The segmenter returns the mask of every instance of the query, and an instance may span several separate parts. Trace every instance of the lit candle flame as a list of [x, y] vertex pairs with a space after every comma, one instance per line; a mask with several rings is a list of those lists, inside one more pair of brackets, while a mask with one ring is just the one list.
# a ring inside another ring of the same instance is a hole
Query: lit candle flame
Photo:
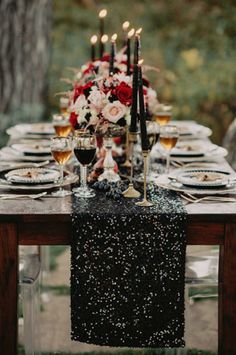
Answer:
[[136, 35], [140, 35], [141, 31], [142, 33], [142, 28], [140, 28], [136, 31]]
[[104, 45], [108, 40], [108, 35], [104, 34], [101, 38], [101, 41]]
[[117, 38], [117, 34], [116, 33], [112, 35], [111, 40], [113, 42], [115, 42]]
[[141, 58], [138, 62], [138, 65], [142, 66], [141, 65], [143, 64], [144, 60], [142, 59]]
[[135, 31], [134, 28], [132, 28], [128, 33], [128, 38], [130, 38], [134, 35]]
[[98, 37], [95, 35], [93, 35], [90, 40], [91, 44], [96, 44]]
[[106, 9], [102, 9], [99, 13], [99, 18], [105, 18], [107, 15], [107, 10]]
[[129, 21], [125, 21], [122, 26], [123, 30], [126, 31], [127, 31], [127, 30], [130, 25]]

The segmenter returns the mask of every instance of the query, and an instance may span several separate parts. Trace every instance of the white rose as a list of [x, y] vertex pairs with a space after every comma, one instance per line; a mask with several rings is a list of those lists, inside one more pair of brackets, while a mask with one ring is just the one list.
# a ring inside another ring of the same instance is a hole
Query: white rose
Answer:
[[114, 75], [113, 78], [117, 80], [121, 83], [121, 82], [125, 82], [127, 85], [132, 86], [132, 80], [130, 76], [125, 75], [125, 73], [118, 73]]
[[88, 105], [87, 101], [84, 95], [80, 95], [76, 100], [72, 108], [72, 111], [76, 113], [77, 115], [80, 110]]
[[115, 102], [109, 103], [107, 104], [102, 111], [104, 118], [111, 122], [115, 124], [120, 119], [126, 115], [127, 111], [127, 110], [126, 106], [122, 104], [118, 101], [113, 101]]
[[147, 93], [147, 97], [146, 99], [148, 104], [149, 110], [152, 113], [154, 113], [156, 109], [156, 107], [158, 104], [157, 95], [156, 91], [150, 88], [148, 88]]
[[95, 110], [88, 108], [83, 108], [79, 110], [77, 120], [78, 124], [87, 123], [88, 121], [86, 120], [86, 116], [89, 112], [91, 116], [90, 115], [89, 121], [94, 120], [98, 119], [97, 118], [97, 112]]
[[127, 60], [127, 56], [121, 52], [120, 52], [116, 54], [115, 59], [118, 63], [123, 62], [121, 61], [126, 61]]
[[88, 97], [89, 102], [90, 100], [90, 104], [91, 108], [95, 108], [96, 110], [101, 111], [104, 106], [107, 102], [106, 95], [102, 92], [96, 89], [95, 89], [91, 91], [89, 96]]

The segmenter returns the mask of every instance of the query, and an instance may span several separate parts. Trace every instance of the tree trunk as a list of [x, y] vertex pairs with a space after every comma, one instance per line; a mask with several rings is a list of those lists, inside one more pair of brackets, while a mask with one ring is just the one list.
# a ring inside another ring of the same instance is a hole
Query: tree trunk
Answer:
[[18, 109], [22, 111], [22, 107], [30, 107], [35, 105], [42, 108], [45, 99], [46, 77], [48, 68], [50, 51], [49, 50], [50, 41], [49, 36], [49, 32], [51, 25], [51, 0], [1, 0], [0, 3], [0, 112], [2, 116], [10, 120], [10, 122], [1, 122], [2, 129], [10, 124], [15, 123], [14, 114]]

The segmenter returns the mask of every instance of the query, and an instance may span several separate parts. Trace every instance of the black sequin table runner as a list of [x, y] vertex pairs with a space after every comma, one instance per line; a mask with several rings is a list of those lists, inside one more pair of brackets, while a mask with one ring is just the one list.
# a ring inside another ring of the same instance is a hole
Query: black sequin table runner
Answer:
[[184, 347], [184, 282], [186, 238], [185, 228], [186, 224], [186, 212], [178, 196], [173, 192], [161, 189], [152, 192], [152, 198], [155, 202], [154, 206], [150, 208], [139, 207], [134, 204], [134, 200], [126, 199], [119, 201], [109, 200], [101, 192], [94, 198], [85, 200], [73, 197], [71, 261], [71, 315], [72, 327], [71, 334], [72, 340], [101, 345], [135, 347]]

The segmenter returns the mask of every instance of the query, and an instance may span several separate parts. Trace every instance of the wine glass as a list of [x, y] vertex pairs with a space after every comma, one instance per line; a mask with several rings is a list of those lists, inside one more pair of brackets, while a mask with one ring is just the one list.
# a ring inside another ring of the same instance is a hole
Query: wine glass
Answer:
[[157, 106], [157, 111], [154, 116], [154, 120], [161, 126], [168, 124], [170, 122], [172, 115], [172, 106], [163, 104], [161, 104]]
[[53, 137], [51, 140], [51, 153], [53, 157], [58, 164], [60, 168], [60, 186], [59, 190], [53, 193], [52, 194], [52, 195], [62, 197], [72, 194], [70, 193], [72, 192], [62, 189], [62, 185], [64, 178], [64, 174], [63, 172], [64, 168], [64, 164], [68, 161], [71, 156], [72, 152], [72, 142], [71, 138], [65, 137]]
[[165, 149], [167, 153], [166, 158], [166, 171], [167, 175], [169, 173], [170, 159], [170, 153], [171, 149], [175, 146], [178, 140], [179, 134], [178, 128], [176, 126], [172, 125], [165, 125], [160, 128], [160, 142], [161, 144]]
[[61, 115], [66, 116], [68, 114], [69, 98], [67, 97], [60, 97], [60, 109]]
[[150, 154], [149, 155], [147, 165], [147, 176], [150, 181], [156, 178], [158, 174], [153, 171], [151, 171], [150, 166], [154, 167], [153, 161], [154, 153], [152, 156], [151, 152], [153, 148], [156, 144], [158, 141], [160, 133], [160, 126], [154, 121], [148, 121], [146, 122], [147, 128], [147, 134], [149, 145]]
[[69, 117], [64, 115], [58, 114], [54, 114], [53, 117], [53, 126], [57, 136], [63, 137], [67, 137], [70, 133], [72, 131], [72, 127], [69, 121]]
[[160, 131], [160, 125], [153, 121], [148, 121], [146, 122], [147, 126], [147, 133], [149, 144], [149, 150], [151, 151], [153, 147], [157, 142], [159, 137]]
[[96, 152], [96, 140], [95, 136], [90, 134], [91, 133], [81, 133], [81, 134], [74, 137], [74, 154], [78, 161], [81, 165], [81, 186], [73, 191], [75, 194], [75, 196], [85, 198], [90, 198], [95, 196], [95, 192], [87, 186], [87, 167], [93, 160], [95, 156]]

